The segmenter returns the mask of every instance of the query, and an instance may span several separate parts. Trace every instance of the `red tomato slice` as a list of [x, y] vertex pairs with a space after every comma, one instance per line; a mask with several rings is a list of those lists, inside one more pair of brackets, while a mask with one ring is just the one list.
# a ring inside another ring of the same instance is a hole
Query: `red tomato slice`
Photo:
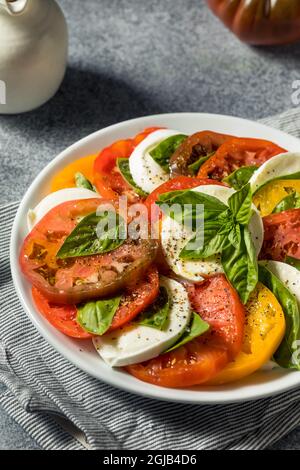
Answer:
[[223, 183], [215, 182], [209, 179], [205, 178], [202, 179], [197, 177], [179, 176], [164, 183], [154, 190], [147, 198], [145, 202], [147, 209], [149, 217], [153, 222], [157, 221], [159, 217], [160, 211], [159, 207], [155, 204], [158, 199], [159, 195], [168, 192], [179, 190], [191, 189], [197, 187], [201, 185], [208, 185], [215, 184], [224, 185]]
[[264, 241], [260, 256], [261, 259], [270, 259], [280, 261], [284, 261], [286, 256], [290, 256], [295, 258], [300, 259], [300, 209], [291, 209], [279, 213], [273, 214], [263, 217], [264, 231]]
[[[110, 175], [106, 175], [98, 173], [95, 173], [94, 178], [94, 185], [96, 186], [97, 190], [102, 197], [106, 199], [109, 199], [113, 201], [117, 201], [121, 195], [133, 192], [132, 189], [124, 179], [120, 173], [116, 170], [117, 171], [112, 171]], [[137, 196], [133, 200], [134, 203], [137, 199]]]
[[236, 291], [232, 288], [224, 275], [216, 275], [195, 286], [191, 287], [189, 293], [192, 306], [211, 327], [209, 332], [175, 350], [143, 363], [126, 367], [126, 370], [140, 380], [164, 387], [184, 387], [202, 384], [211, 379], [231, 361], [241, 350], [243, 338], [245, 311]]
[[[208, 333], [209, 339], [208, 344], [219, 344], [226, 347], [231, 361], [241, 350], [243, 341], [244, 323], [244, 315], [245, 311], [237, 293], [222, 273], [209, 278], [200, 284], [195, 284], [188, 288], [189, 296], [192, 307], [196, 312], [200, 314], [201, 318], [210, 324], [210, 332]], [[202, 338], [206, 343], [206, 339]]]
[[128, 158], [131, 154], [134, 148], [133, 139], [127, 139], [125, 140], [121, 140], [114, 143], [108, 147], [104, 148], [99, 154], [94, 163], [94, 170], [96, 173], [100, 173], [104, 174], [109, 175], [116, 166], [116, 162], [117, 158]]
[[123, 194], [129, 197], [130, 202], [136, 202], [139, 198], [129, 184], [124, 179], [120, 173], [117, 166], [117, 158], [129, 158], [135, 147], [145, 138], [151, 133], [159, 129], [155, 127], [145, 129], [145, 130], [132, 139], [120, 140], [103, 149], [96, 158], [94, 164], [94, 183], [100, 195], [107, 199], [116, 200]]
[[38, 310], [47, 320], [51, 324], [57, 329], [66, 335], [74, 338], [81, 339], [87, 339], [92, 337], [92, 335], [83, 330], [76, 320], [77, 310], [75, 305], [57, 305], [51, 302], [37, 289], [34, 286], [32, 289], [32, 294], [34, 302]]
[[217, 180], [221, 180], [242, 166], [259, 166], [272, 157], [278, 154], [286, 152], [286, 150], [269, 141], [249, 138], [234, 138], [221, 145], [214, 155], [209, 158], [200, 168], [198, 175], [201, 178], [211, 178]]
[[125, 293], [125, 294], [122, 298], [120, 306], [115, 314], [111, 325], [109, 331], [112, 331], [131, 321], [149, 305], [154, 301], [158, 294], [159, 290], [159, 277], [157, 268], [153, 267], [146, 273], [146, 277]]
[[24, 241], [20, 255], [20, 265], [23, 272], [30, 282], [46, 296], [49, 300], [58, 304], [75, 304], [88, 299], [105, 297], [111, 295], [127, 286], [132, 284], [142, 277], [155, 258], [157, 250], [157, 242], [151, 239], [127, 240], [119, 247], [112, 251], [100, 255], [86, 256], [61, 260], [56, 258], [56, 254], [66, 238], [75, 227], [77, 218], [81, 217], [96, 211], [100, 204], [108, 202], [96, 198], [83, 200], [66, 202], [52, 209], [33, 229]]
[[114, 200], [116, 200], [125, 192], [131, 190], [130, 186], [124, 179], [118, 170], [116, 162], [117, 158], [121, 157], [124, 158], [128, 158], [132, 152], [134, 147], [133, 141], [131, 138], [126, 140], [121, 140], [114, 143], [110, 146], [103, 149], [99, 154], [94, 163], [94, 183], [102, 197]]

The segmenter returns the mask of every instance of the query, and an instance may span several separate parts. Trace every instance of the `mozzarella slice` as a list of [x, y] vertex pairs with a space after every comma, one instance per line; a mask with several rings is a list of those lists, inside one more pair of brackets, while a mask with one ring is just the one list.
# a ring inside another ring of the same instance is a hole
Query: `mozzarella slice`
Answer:
[[100, 197], [98, 193], [84, 188], [67, 188], [49, 194], [39, 202], [39, 203], [34, 209], [30, 209], [27, 214], [27, 223], [28, 229], [30, 232], [37, 222], [38, 222], [53, 208], [64, 202], [74, 200], [95, 198]]
[[289, 290], [295, 297], [300, 309], [300, 272], [294, 267], [288, 264], [283, 262], [275, 261], [269, 260], [271, 261], [262, 261], [263, 265], [277, 277]]
[[204, 260], [186, 260], [180, 259], [180, 254], [183, 248], [192, 237], [192, 232], [171, 218], [169, 217], [164, 217], [162, 221], [161, 236], [161, 244], [163, 253], [168, 264], [172, 271], [182, 278], [196, 282], [203, 280], [203, 275], [210, 275], [223, 272], [219, 255], [207, 258]]
[[191, 319], [191, 310], [186, 289], [177, 281], [162, 277], [160, 282], [168, 291], [170, 302], [170, 307], [169, 318], [167, 326], [163, 331], [153, 328], [136, 324], [129, 324], [117, 330], [103, 336], [93, 338], [93, 342], [96, 349], [104, 361], [112, 367], [120, 367], [145, 361], [155, 357], [162, 353], [177, 342], [185, 330]]
[[[195, 282], [203, 280], [203, 275], [207, 276], [223, 272], [220, 255], [216, 255], [202, 260], [184, 260], [180, 259], [180, 253], [189, 240], [193, 237], [192, 231], [175, 221], [169, 217], [165, 216], [162, 221], [161, 238], [162, 249], [167, 262], [170, 267], [176, 274], [185, 279]], [[262, 220], [255, 206], [253, 204], [253, 215], [249, 224], [249, 229], [257, 254], [260, 252], [263, 241], [263, 225]], [[203, 185], [192, 189], [194, 191], [204, 193], [215, 197], [225, 204], [227, 204], [228, 199], [235, 191], [231, 188], [224, 187], [217, 185]]]
[[253, 192], [254, 193], [262, 186], [275, 178], [278, 178], [294, 174], [295, 173], [300, 172], [300, 153], [293, 153], [287, 152], [273, 157], [265, 162], [262, 166], [259, 167], [257, 171], [256, 170], [249, 181]]
[[129, 159], [129, 168], [134, 181], [143, 191], [150, 193], [160, 185], [169, 180], [169, 173], [163, 170], [161, 166], [157, 164], [150, 154], [150, 151], [163, 141], [172, 136], [180, 134], [179, 131], [167, 129], [162, 129], [152, 133], [143, 140], [135, 149], [132, 153]]

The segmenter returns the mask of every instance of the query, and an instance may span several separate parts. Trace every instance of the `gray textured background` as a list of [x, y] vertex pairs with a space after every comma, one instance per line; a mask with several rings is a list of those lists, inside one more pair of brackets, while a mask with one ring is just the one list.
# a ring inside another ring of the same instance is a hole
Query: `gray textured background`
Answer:
[[[293, 80], [300, 79], [300, 44], [274, 48], [251, 48], [241, 43], [224, 28], [205, 7], [204, 0], [59, 0], [68, 21], [70, 36], [69, 67], [61, 89], [51, 101], [36, 111], [20, 116], [0, 116], [0, 154], [1, 158], [0, 175], [1, 203], [18, 200], [36, 175], [56, 154], [78, 139], [100, 128], [125, 119], [159, 112], [200, 111], [235, 115], [254, 119], [281, 112], [293, 106], [291, 99]], [[0, 409], [0, 448], [37, 448], [34, 442]], [[274, 448], [285, 449], [300, 449], [300, 428], [278, 443]]]

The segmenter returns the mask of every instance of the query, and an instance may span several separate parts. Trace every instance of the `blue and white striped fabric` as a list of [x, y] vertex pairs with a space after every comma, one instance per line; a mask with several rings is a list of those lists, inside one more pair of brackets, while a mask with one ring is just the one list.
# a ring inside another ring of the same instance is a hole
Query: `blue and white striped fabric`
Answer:
[[[262, 449], [276, 441], [300, 424], [300, 390], [294, 390], [277, 397], [244, 404], [221, 406], [207, 406], [166, 403], [138, 397], [115, 389], [88, 376], [69, 363], [41, 338], [26, 316], [16, 296], [10, 274], [8, 250], [11, 227], [18, 204], [14, 203], [0, 208], [0, 275], [1, 297], [0, 330], [0, 380], [8, 387], [0, 397], [0, 403], [15, 420], [45, 449], [150, 449], [155, 450], [172, 449]], [[263, 121], [268, 124], [300, 137], [300, 110], [294, 110]]]

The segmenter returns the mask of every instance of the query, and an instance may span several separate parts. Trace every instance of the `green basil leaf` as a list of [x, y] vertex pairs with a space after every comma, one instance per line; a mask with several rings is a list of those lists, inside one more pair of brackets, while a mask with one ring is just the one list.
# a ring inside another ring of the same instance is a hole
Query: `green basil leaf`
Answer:
[[206, 194], [190, 190], [186, 190], [180, 191], [181, 190], [160, 194], [157, 202], [156, 202], [165, 213], [170, 214], [167, 206], [171, 207], [173, 204], [177, 204], [184, 209], [185, 205], [191, 205], [191, 217], [196, 217], [197, 213], [196, 206], [202, 204], [204, 207], [204, 220], [217, 217], [220, 214], [229, 208], [217, 198]]
[[131, 174], [129, 166], [129, 158], [117, 158], [117, 165], [120, 172], [122, 176], [125, 180], [134, 190], [139, 196], [143, 197], [147, 197], [149, 193], [147, 193], [141, 189], [138, 185], [136, 185]]
[[103, 335], [109, 328], [112, 322], [114, 316], [120, 304], [121, 296], [105, 300], [91, 301], [77, 307], [77, 316], [76, 320], [84, 330], [90, 333], [97, 335]]
[[[73, 257], [86, 256], [105, 253], [113, 250], [122, 245], [125, 240], [124, 235], [121, 239], [121, 234], [126, 233], [126, 230], [124, 221], [119, 215], [109, 211], [106, 211], [98, 215], [96, 213], [92, 213], [84, 217], [65, 240], [55, 257], [62, 259]], [[102, 224], [100, 228], [105, 228], [98, 237], [99, 228], [98, 224]]]
[[254, 191], [253, 195], [254, 195], [259, 191], [270, 183], [276, 181], [281, 180], [285, 181], [291, 180], [295, 180], [300, 179], [300, 172], [297, 172], [292, 174], [283, 176], [279, 176], [269, 180], [264, 183]]
[[190, 327], [188, 327], [177, 343], [170, 348], [166, 351], [164, 352], [166, 353], [176, 349], [184, 345], [203, 334], [209, 330], [210, 326], [209, 324], [201, 319], [200, 315], [194, 312], [193, 311], [192, 321]]
[[197, 174], [200, 168], [215, 152], [213, 152], [205, 156], [202, 156], [197, 160], [189, 165], [188, 164], [188, 168], [189, 172], [195, 175]]
[[232, 229], [232, 225], [229, 220], [228, 224], [223, 225], [217, 220], [209, 220], [204, 223], [204, 234], [197, 234], [191, 239], [183, 249], [180, 254], [180, 259], [204, 259], [219, 253], [230, 244], [228, 237], [230, 232]]
[[279, 202], [273, 210], [272, 213], [278, 213], [287, 210], [300, 208], [300, 193], [299, 193], [295, 191], [288, 195]]
[[164, 286], [160, 286], [158, 297], [156, 299], [147, 309], [142, 312], [138, 319], [138, 324], [162, 330], [164, 329], [168, 321], [168, 317], [170, 309], [170, 304], [168, 292]]
[[193, 232], [203, 228], [203, 222], [208, 220], [217, 218], [223, 211], [229, 210], [227, 206], [220, 201], [215, 197], [189, 190], [182, 191], [177, 191], [161, 194], [156, 202], [164, 213]]
[[180, 204], [184, 204], [185, 202], [188, 198], [192, 199], [193, 202], [194, 200], [193, 198], [194, 194], [185, 194], [191, 190], [174, 190], [176, 191], [167, 192], [160, 194], [159, 193], [158, 199], [156, 202], [157, 205], [166, 204], [173, 204], [173, 200], [176, 203]]
[[221, 260], [224, 271], [230, 283], [237, 291], [243, 303], [246, 304], [252, 291], [254, 290], [258, 281], [258, 269], [255, 249], [251, 237], [250, 233], [247, 227], [240, 226], [241, 234], [240, 244], [237, 246], [230, 245], [223, 250]]
[[297, 342], [300, 338], [300, 316], [298, 304], [294, 296], [284, 284], [270, 271], [264, 266], [262, 261], [259, 265], [259, 279], [265, 286], [271, 290], [281, 305], [284, 312], [286, 323], [286, 330], [284, 339], [275, 353], [274, 356], [275, 361], [283, 368], [290, 368], [300, 370], [300, 361], [299, 354], [297, 354], [298, 347]]
[[235, 247], [239, 247], [241, 242], [241, 225], [236, 223], [231, 225], [231, 230], [229, 231], [228, 238], [229, 242]]
[[284, 261], [286, 263], [294, 267], [298, 270], [300, 271], [300, 259], [298, 259], [288, 256], [287, 255]]
[[178, 135], [171, 136], [163, 141], [153, 149], [149, 153], [152, 158], [166, 171], [169, 172], [169, 162], [172, 155], [179, 146], [187, 137], [187, 135], [177, 134]]
[[236, 222], [234, 219], [233, 215], [231, 210], [226, 206], [227, 207], [224, 211], [217, 214], [215, 218], [215, 220], [216, 220], [223, 226], [227, 225], [228, 223], [233, 224], [237, 223]]
[[229, 175], [222, 180], [227, 183], [236, 190], [238, 190], [242, 188], [245, 184], [247, 184], [254, 173], [258, 168], [259, 167], [253, 166], [246, 166], [239, 168]]
[[249, 222], [252, 215], [252, 194], [250, 184], [248, 183], [239, 190], [232, 194], [228, 200], [228, 204], [237, 222], [243, 225], [248, 225]]
[[76, 187], [81, 188], [90, 189], [88, 190], [94, 191], [96, 192], [94, 187], [92, 184], [82, 173], [78, 172], [74, 176]]

